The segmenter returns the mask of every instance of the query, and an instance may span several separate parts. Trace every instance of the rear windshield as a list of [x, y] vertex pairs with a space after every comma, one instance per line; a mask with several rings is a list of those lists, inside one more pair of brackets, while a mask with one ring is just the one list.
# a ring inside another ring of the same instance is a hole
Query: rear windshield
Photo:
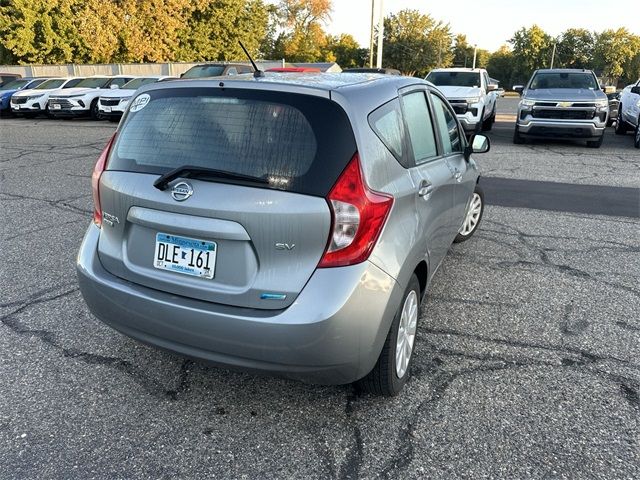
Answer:
[[197, 66], [193, 67], [186, 72], [183, 76], [183, 78], [195, 78], [215, 76], [219, 76], [223, 74], [225, 67], [212, 65], [213, 66]]
[[111, 79], [109, 78], [97, 77], [99, 78], [87, 78], [78, 83], [75, 87], [82, 88], [100, 88], [107, 84]]
[[451, 86], [474, 87], [480, 87], [481, 83], [480, 74], [472, 72], [459, 72], [446, 71], [442, 72], [432, 72], [427, 76], [426, 80], [437, 86]]
[[598, 85], [593, 73], [584, 72], [575, 73], [559, 72], [550, 73], [544, 72], [535, 74], [528, 89], [587, 89], [598, 90]]
[[[291, 191], [310, 195], [325, 196], [356, 151], [356, 147], [352, 129], [344, 111], [335, 103], [327, 99], [307, 95], [251, 90], [211, 88], [173, 88], [146, 92], [134, 98], [122, 124], [108, 163], [108, 169], [143, 173], [162, 174], [184, 165], [210, 168], [226, 172], [257, 177], [269, 181], [264, 187]], [[151, 98], [141, 109], [139, 105], [146, 94]]]

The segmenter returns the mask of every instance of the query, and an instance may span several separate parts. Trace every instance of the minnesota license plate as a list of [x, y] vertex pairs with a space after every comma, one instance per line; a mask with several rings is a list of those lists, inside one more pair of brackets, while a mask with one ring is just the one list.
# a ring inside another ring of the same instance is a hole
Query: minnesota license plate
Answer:
[[157, 232], [154, 261], [154, 267], [160, 269], [208, 279], [214, 278], [216, 257], [217, 253], [217, 244], [213, 242], [172, 235]]
[[61, 109], [61, 105], [59, 104], [52, 104], [51, 107], [53, 109]]
[[110, 113], [112, 110], [111, 106], [104, 106], [102, 107], [105, 113]]

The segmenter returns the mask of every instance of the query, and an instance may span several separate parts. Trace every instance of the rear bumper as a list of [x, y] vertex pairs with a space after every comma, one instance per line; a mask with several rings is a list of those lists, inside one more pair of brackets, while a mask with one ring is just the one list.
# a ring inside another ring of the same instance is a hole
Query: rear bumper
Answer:
[[518, 132], [522, 135], [542, 137], [554, 137], [594, 139], [603, 135], [606, 127], [606, 122], [580, 121], [552, 120], [546, 119], [530, 119], [525, 121], [519, 120], [517, 123]]
[[285, 310], [261, 310], [233, 307], [177, 296], [138, 285], [119, 278], [104, 270], [97, 255], [99, 229], [92, 224], [86, 233], [76, 262], [81, 293], [93, 314], [108, 325], [137, 340], [188, 356], [226, 366], [269, 373], [314, 383], [329, 384], [349, 383], [366, 375], [375, 365], [394, 316], [401, 302], [403, 290], [394, 279], [369, 262], [349, 267], [317, 270], [293, 304]]

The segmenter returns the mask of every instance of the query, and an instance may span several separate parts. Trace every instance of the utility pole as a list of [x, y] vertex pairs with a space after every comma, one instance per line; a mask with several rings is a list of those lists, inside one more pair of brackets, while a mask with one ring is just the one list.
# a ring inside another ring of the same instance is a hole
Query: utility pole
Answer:
[[373, 68], [373, 62], [374, 54], [373, 50], [374, 46], [374, 24], [375, 4], [375, 0], [371, 0], [371, 14], [370, 37], [369, 60], [369, 68]]
[[556, 50], [556, 47], [557, 43], [554, 43], [553, 48], [551, 60], [551, 63], [550, 68], [553, 69], [554, 62]]
[[377, 68], [382, 68], [383, 46], [384, 22], [384, 0], [380, 0], [379, 20], [378, 31], [377, 59]]
[[474, 69], [476, 68], [477, 50], [477, 44], [474, 44], [474, 51], [473, 60], [473, 64], [472, 68]]

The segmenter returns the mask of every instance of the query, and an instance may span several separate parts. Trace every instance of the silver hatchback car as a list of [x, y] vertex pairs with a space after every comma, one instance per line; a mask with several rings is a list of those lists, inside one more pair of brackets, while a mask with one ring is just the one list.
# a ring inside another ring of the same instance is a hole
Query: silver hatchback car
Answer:
[[93, 313], [106, 324], [140, 341], [217, 364], [327, 384], [355, 383], [362, 390], [381, 395], [398, 394], [409, 375], [422, 297], [452, 242], [468, 240], [479, 226], [484, 205], [477, 166], [470, 154], [489, 150], [488, 138], [478, 135], [468, 144], [451, 106], [434, 86], [420, 79], [370, 74], [268, 74], [258, 79], [250, 75], [149, 84], [137, 92], [117, 130], [98, 159], [92, 178], [95, 213], [76, 262], [82, 294]]

